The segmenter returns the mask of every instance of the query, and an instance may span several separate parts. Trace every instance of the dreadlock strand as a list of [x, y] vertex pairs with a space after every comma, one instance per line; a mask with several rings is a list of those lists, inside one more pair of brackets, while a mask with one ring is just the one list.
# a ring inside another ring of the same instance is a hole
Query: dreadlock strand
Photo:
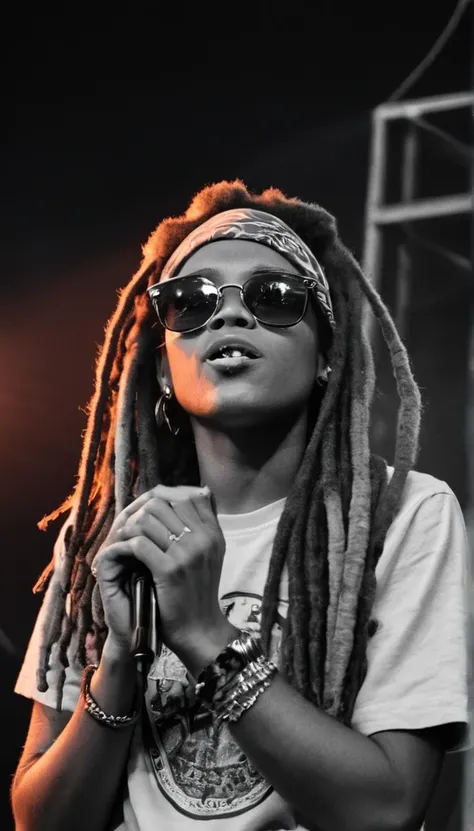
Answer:
[[137, 496], [150, 489], [160, 481], [160, 477], [158, 461], [159, 454], [154, 413], [155, 405], [153, 398], [153, 391], [156, 386], [154, 367], [149, 365], [143, 368], [138, 382], [137, 399], [136, 407], [137, 411], [138, 459], [138, 473], [139, 479]]
[[308, 587], [309, 603], [309, 616], [307, 628], [308, 645], [307, 682], [309, 697], [316, 706], [321, 707], [321, 702], [325, 646], [323, 634], [326, 625], [324, 611], [327, 605], [328, 585], [327, 556], [327, 538], [325, 508], [323, 497], [323, 490], [321, 484], [315, 489], [314, 500], [310, 507], [306, 536], [306, 544], [304, 562], [305, 581]]
[[98, 583], [94, 581], [94, 586], [93, 584], [91, 594], [92, 600], [91, 605], [92, 619], [99, 632], [104, 630], [105, 626], [104, 612]]
[[117, 417], [115, 439], [115, 510], [117, 515], [123, 510], [130, 501], [132, 488], [133, 474], [133, 447], [132, 443], [134, 406], [136, 391], [135, 387], [139, 369], [139, 347], [138, 344], [131, 346], [125, 360], [119, 391], [117, 406]]
[[[376, 576], [375, 571], [381, 551], [369, 546], [359, 600], [358, 617], [355, 633], [351, 658], [347, 673], [344, 694], [342, 699], [340, 716], [345, 724], [350, 725], [357, 696], [366, 676], [367, 670], [367, 663], [366, 648], [370, 636], [369, 629], [370, 618], [375, 598], [376, 586]], [[379, 457], [372, 456], [370, 462], [370, 468], [372, 488], [371, 513], [372, 520], [375, 516], [376, 510], [387, 483], [387, 467], [385, 461]]]
[[362, 291], [368, 299], [382, 331], [391, 359], [400, 399], [400, 406], [398, 416], [396, 449], [394, 467], [409, 471], [416, 463], [421, 415], [421, 397], [411, 369], [408, 354], [386, 305], [362, 273], [358, 266], [355, 262], [354, 272]]
[[287, 557], [288, 571], [288, 614], [292, 632], [291, 645], [291, 659], [293, 666], [292, 676], [295, 680], [296, 689], [305, 697], [307, 693], [308, 639], [307, 633], [309, 614], [308, 592], [305, 585], [304, 562], [304, 543], [305, 537], [304, 530], [307, 518], [305, 510], [301, 510], [294, 526]]
[[41, 692], [45, 692], [48, 690], [47, 673], [49, 666], [49, 660], [53, 643], [58, 640], [61, 632], [61, 627], [65, 598], [65, 593], [63, 589], [57, 573], [54, 573], [48, 588], [48, 595], [44, 598], [45, 608], [45, 614], [39, 650], [39, 659], [37, 673], [37, 689]]
[[96, 516], [94, 525], [89, 534], [87, 540], [80, 554], [77, 558], [77, 568], [75, 577], [71, 584], [72, 614], [73, 620], [75, 618], [78, 602], [81, 596], [90, 571], [90, 559], [89, 555], [91, 551], [95, 553], [97, 546], [107, 535], [112, 524], [114, 504], [113, 495], [109, 494], [107, 503], [101, 506], [101, 513]]
[[327, 674], [332, 654], [332, 646], [335, 630], [337, 606], [341, 588], [346, 540], [344, 530], [343, 510], [336, 467], [336, 426], [333, 422], [328, 425], [326, 440], [323, 444], [323, 480], [324, 502], [326, 510], [328, 537], [329, 602], [327, 611], [326, 634], [327, 639], [326, 650], [326, 666], [325, 670]]
[[283, 625], [281, 636], [280, 649], [281, 654], [280, 659], [281, 669], [284, 676], [290, 685], [294, 687], [295, 685], [295, 679], [293, 653], [294, 643], [294, 635], [292, 631], [292, 618], [289, 613], [289, 606], [287, 615]]
[[[368, 348], [366, 342], [356, 337], [351, 355], [351, 448], [353, 479], [347, 545], [344, 560], [342, 584], [337, 611], [333, 648], [333, 660], [328, 677], [329, 695], [333, 700], [335, 709], [339, 708], [345, 675], [351, 652], [355, 628], [358, 597], [363, 575], [370, 530], [370, 481], [369, 462], [370, 458], [369, 435], [369, 396], [373, 386], [372, 363], [368, 357]], [[351, 311], [352, 325], [357, 332], [361, 317], [360, 303], [353, 303]]]
[[[121, 294], [118, 305], [114, 314], [106, 327], [104, 343], [99, 353], [96, 364], [94, 393], [88, 407], [89, 416], [84, 437], [78, 473], [78, 484], [73, 495], [70, 499], [76, 510], [67, 568], [65, 574], [65, 579], [69, 582], [75, 556], [82, 542], [83, 524], [89, 502], [89, 498], [97, 462], [97, 453], [100, 443], [105, 409], [109, 393], [109, 382], [116, 355], [116, 351], [138, 287], [147, 275], [147, 269], [142, 268]], [[47, 527], [48, 517], [43, 520], [43, 527]], [[66, 502], [61, 509], [66, 510]]]
[[115, 357], [115, 351], [123, 324], [129, 314], [129, 310], [133, 302], [133, 293], [131, 288], [122, 294], [116, 311], [106, 329], [105, 341], [97, 359], [95, 385], [95, 390], [88, 407], [89, 417], [84, 437], [78, 475], [79, 479], [75, 499], [77, 510], [73, 539], [70, 544], [75, 555], [78, 545], [78, 536], [80, 532], [86, 511], [96, 462], [96, 452], [102, 432], [102, 423], [107, 399], [109, 394], [108, 382]]
[[[279, 590], [283, 571], [287, 556], [287, 541], [290, 536], [293, 520], [292, 514], [286, 512], [286, 506], [277, 527], [275, 538], [262, 599], [261, 614], [261, 639], [265, 651], [269, 654], [272, 629], [277, 614]], [[279, 532], [282, 526], [283, 531]]]
[[[288, 497], [278, 525], [262, 602], [262, 641], [268, 649], [272, 624], [277, 608], [277, 598], [282, 571], [292, 539], [295, 533], [295, 525], [306, 509], [306, 504], [312, 493], [312, 488], [308, 486], [313, 477], [313, 470], [323, 430], [337, 402], [338, 391], [344, 371], [347, 349], [346, 301], [336, 298], [334, 309], [338, 323], [331, 350], [331, 359], [332, 371], [328, 387], [323, 398], [315, 425], [294, 484]], [[289, 655], [290, 645], [284, 653]], [[300, 528], [302, 523], [300, 518]]]

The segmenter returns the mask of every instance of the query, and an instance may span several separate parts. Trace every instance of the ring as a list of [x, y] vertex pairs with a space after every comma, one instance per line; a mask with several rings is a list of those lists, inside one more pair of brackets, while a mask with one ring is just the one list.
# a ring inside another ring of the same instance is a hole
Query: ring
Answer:
[[170, 534], [169, 537], [169, 541], [170, 543], [175, 542], [179, 542], [183, 536], [187, 533], [191, 533], [191, 529], [189, 529], [186, 525], [180, 535]]

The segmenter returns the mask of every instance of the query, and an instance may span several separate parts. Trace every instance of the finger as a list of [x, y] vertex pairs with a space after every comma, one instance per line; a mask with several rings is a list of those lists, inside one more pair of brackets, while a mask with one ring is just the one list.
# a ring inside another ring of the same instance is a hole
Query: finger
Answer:
[[173, 506], [173, 510], [178, 518], [183, 524], [191, 529], [191, 531], [196, 531], [202, 528], [203, 522], [202, 518], [193, 500], [188, 500], [177, 503]]
[[109, 545], [95, 556], [91, 566], [92, 573], [98, 582], [114, 582], [122, 577], [125, 571], [128, 571], [133, 565], [133, 561], [136, 559], [127, 541], [120, 541]]
[[207, 492], [207, 488], [205, 489], [192, 486], [186, 486], [168, 487], [160, 484], [136, 498], [130, 505], [123, 509], [115, 520], [113, 526], [113, 530], [115, 531], [122, 527], [129, 517], [149, 502], [152, 498], [158, 497], [168, 502], [172, 501], [177, 502], [188, 499], [191, 496]]
[[145, 536], [136, 536], [128, 541], [132, 554], [135, 558], [138, 561], [149, 570], [155, 582], [159, 582], [160, 576], [165, 577], [175, 567], [174, 559], [167, 555], [166, 551], [162, 549]]
[[153, 495], [169, 502], [182, 501], [187, 500], [193, 496], [208, 493], [208, 487], [184, 486], [169, 487], [159, 484], [151, 492]]
[[216, 515], [211, 504], [211, 494], [207, 495], [198, 494], [190, 499], [195, 508], [202, 522], [209, 524], [215, 525], [217, 521]]
[[166, 552], [145, 536], [141, 535], [113, 544], [95, 557], [94, 562], [99, 582], [114, 582], [119, 579], [134, 568], [134, 563], [140, 563], [146, 567], [155, 578], [160, 572], [165, 573], [173, 564], [173, 560], [167, 556]]
[[[189, 500], [178, 502], [171, 506], [166, 502], [158, 498], [154, 498], [144, 506], [143, 511], [149, 513], [161, 522], [168, 530], [168, 537], [170, 533], [178, 535], [181, 534], [185, 525], [189, 527], [193, 530], [196, 526], [202, 524], [199, 515]], [[187, 519], [182, 519], [184, 514]]]
[[145, 536], [163, 550], [167, 550], [171, 544], [170, 533], [178, 535], [182, 533], [183, 529], [183, 524], [178, 517], [174, 516], [174, 524], [176, 530], [170, 529], [145, 506], [136, 514], [129, 518], [119, 532], [121, 539], [130, 539], [136, 536]]
[[178, 534], [182, 532], [183, 528], [183, 524], [173, 508], [168, 503], [161, 499], [155, 497], [151, 499], [126, 521], [128, 526], [132, 522], [136, 522], [138, 526], [147, 515], [151, 515], [161, 522], [163, 526], [167, 529], [168, 534], [173, 533]]

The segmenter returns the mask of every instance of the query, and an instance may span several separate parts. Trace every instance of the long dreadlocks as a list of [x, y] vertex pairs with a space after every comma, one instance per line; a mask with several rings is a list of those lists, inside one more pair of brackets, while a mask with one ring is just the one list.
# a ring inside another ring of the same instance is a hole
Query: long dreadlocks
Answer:
[[[87, 644], [92, 637], [99, 657], [107, 634], [99, 590], [90, 567], [106, 538], [115, 517], [134, 497], [158, 484], [200, 484], [190, 423], [184, 411], [179, 414], [184, 426], [179, 441], [155, 424], [154, 409], [159, 392], [155, 362], [157, 339], [163, 339], [146, 296], [146, 287], [157, 281], [165, 263], [182, 240], [199, 225], [222, 210], [246, 207], [267, 211], [282, 219], [306, 242], [324, 268], [330, 285], [336, 323], [330, 354], [332, 374], [319, 406], [302, 462], [287, 499], [274, 542], [262, 604], [262, 641], [268, 650], [283, 566], [287, 563], [289, 578], [289, 608], [282, 640], [282, 670], [290, 684], [314, 704], [345, 724], [350, 724], [355, 701], [367, 670], [366, 652], [376, 585], [375, 571], [387, 530], [398, 508], [407, 475], [416, 460], [421, 404], [406, 352], [386, 307], [338, 236], [335, 220], [321, 207], [285, 197], [281, 191], [271, 188], [258, 195], [249, 192], [240, 180], [208, 186], [198, 193], [183, 216], [162, 221], [144, 247], [142, 266], [123, 291], [106, 329], [105, 340], [97, 361], [94, 395], [90, 401], [76, 488], [70, 497], [38, 525], [43, 529], [66, 510], [70, 512], [60, 537], [64, 555], [60, 569], [51, 561], [33, 590], [48, 588], [37, 687], [44, 692], [51, 650], [56, 643], [62, 672], [58, 687], [58, 709], [60, 705], [72, 633], [77, 633], [77, 659], [85, 666]], [[375, 379], [372, 353], [363, 324], [367, 300], [379, 323], [390, 354], [400, 400], [393, 475], [388, 483], [386, 462], [369, 452], [370, 408]]]

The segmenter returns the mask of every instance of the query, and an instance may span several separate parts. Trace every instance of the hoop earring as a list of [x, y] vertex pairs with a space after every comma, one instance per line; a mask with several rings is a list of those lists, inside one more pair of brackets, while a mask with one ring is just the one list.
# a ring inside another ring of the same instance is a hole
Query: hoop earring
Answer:
[[329, 375], [332, 371], [331, 367], [328, 365], [322, 374], [317, 377], [316, 382], [320, 387], [324, 387], [327, 386], [329, 379]]
[[156, 423], [159, 428], [166, 424], [171, 434], [177, 436], [181, 428], [173, 428], [170, 421], [167, 411], [167, 404], [172, 398], [172, 390], [168, 385], [164, 385], [162, 394], [158, 400], [155, 407], [155, 419]]

